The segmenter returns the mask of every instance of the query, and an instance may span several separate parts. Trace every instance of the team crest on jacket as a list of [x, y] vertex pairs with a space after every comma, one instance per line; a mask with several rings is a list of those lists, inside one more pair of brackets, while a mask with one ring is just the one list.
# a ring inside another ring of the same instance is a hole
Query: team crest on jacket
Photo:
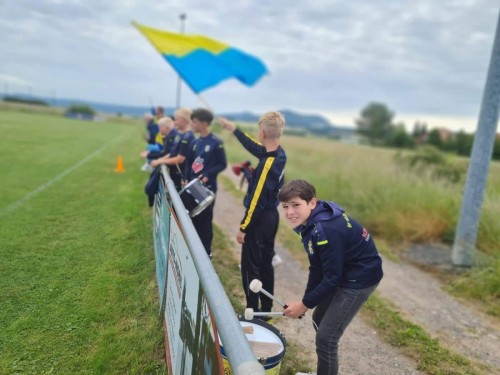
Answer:
[[198, 156], [193, 162], [192, 165], [192, 169], [196, 174], [202, 171], [204, 167], [204, 160], [202, 157]]
[[367, 242], [368, 240], [369, 242], [370, 236], [370, 235], [367, 230], [363, 227], [362, 237], [365, 239], [363, 240]]

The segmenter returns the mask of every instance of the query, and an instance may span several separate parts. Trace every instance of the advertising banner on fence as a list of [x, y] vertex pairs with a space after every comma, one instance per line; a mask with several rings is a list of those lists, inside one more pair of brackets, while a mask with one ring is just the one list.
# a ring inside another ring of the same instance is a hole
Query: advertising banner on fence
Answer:
[[160, 178], [159, 189], [159, 193], [155, 197], [154, 211], [153, 230], [154, 245], [156, 265], [156, 273], [158, 286], [159, 300], [159, 310], [161, 314], [164, 303], [166, 276], [167, 256], [168, 252], [170, 227], [170, 212], [166, 200], [164, 180]]
[[167, 353], [167, 360], [170, 374], [223, 374], [223, 368], [216, 331], [208, 307], [195, 266], [180, 228], [176, 220], [172, 217], [170, 224], [169, 250], [167, 256], [167, 271], [165, 317]]

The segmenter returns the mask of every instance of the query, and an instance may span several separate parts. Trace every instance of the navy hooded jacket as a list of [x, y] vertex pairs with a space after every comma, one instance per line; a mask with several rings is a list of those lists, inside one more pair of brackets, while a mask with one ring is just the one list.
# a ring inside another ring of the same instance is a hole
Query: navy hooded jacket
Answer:
[[302, 301], [307, 308], [314, 308], [337, 287], [356, 289], [361, 289], [369, 287], [379, 282], [383, 277], [382, 262], [374, 242], [367, 230], [357, 222], [346, 214], [344, 210], [335, 203], [318, 200], [317, 204], [305, 225], [298, 226], [294, 229], [301, 237], [304, 248], [308, 254], [310, 264], [308, 284]]

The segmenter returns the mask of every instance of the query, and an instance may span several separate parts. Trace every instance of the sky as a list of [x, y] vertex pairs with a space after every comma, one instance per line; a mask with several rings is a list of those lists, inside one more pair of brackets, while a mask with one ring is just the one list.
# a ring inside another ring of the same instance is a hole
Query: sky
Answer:
[[165, 0], [0, 0], [0, 92], [18, 92], [58, 98], [67, 98], [137, 106], [162, 105], [175, 108], [177, 97], [177, 75], [142, 35], [131, 25], [131, 21], [159, 29], [177, 32], [181, 29], [180, 13], [187, 15], [184, 25], [186, 34], [202, 34], [234, 46], [263, 60], [270, 72], [249, 89], [233, 78], [201, 93], [201, 100], [182, 84], [180, 105], [192, 108], [208, 104], [215, 113], [248, 111], [258, 114], [271, 110], [289, 109], [300, 113], [324, 115], [334, 125], [353, 126], [361, 110], [371, 102], [384, 103], [395, 115], [394, 122], [404, 122], [409, 132], [416, 121], [426, 122], [429, 128], [443, 127], [471, 132], [476, 129], [500, 8], [498, 0], [307, 0], [240, 0]]

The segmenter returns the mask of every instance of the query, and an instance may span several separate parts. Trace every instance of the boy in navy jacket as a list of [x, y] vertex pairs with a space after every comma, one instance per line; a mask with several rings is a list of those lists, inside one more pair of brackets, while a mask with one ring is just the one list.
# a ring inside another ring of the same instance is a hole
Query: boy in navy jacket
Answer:
[[190, 145], [194, 138], [194, 134], [190, 128], [191, 122], [191, 110], [184, 108], [180, 108], [174, 112], [174, 123], [178, 132], [173, 141], [169, 155], [154, 160], [149, 164], [153, 167], [156, 167], [162, 164], [168, 165], [170, 176], [179, 192], [182, 188], [182, 181], [186, 179], [183, 175], [185, 167], [185, 161], [188, 154]]
[[299, 318], [309, 309], [315, 308], [313, 315], [313, 323], [316, 330], [316, 350], [318, 357], [317, 374], [333, 375], [338, 373], [338, 343], [344, 331], [361, 307], [378, 285], [383, 276], [382, 262], [372, 237], [364, 227], [345, 213], [337, 203], [317, 200], [314, 186], [304, 180], [292, 180], [283, 187], [278, 194], [286, 219], [300, 236], [310, 262], [308, 283], [302, 300], [290, 302], [284, 310], [284, 315], [294, 318]]
[[236, 239], [238, 243], [242, 244], [241, 263], [242, 282], [246, 298], [246, 307], [251, 308], [255, 311], [271, 311], [273, 300], [265, 296], [254, 293], [249, 289], [249, 285], [253, 279], [260, 279], [263, 288], [273, 295], [274, 285], [274, 271], [272, 260], [275, 254], [274, 244], [279, 222], [279, 214], [277, 208], [279, 204], [277, 195], [284, 182], [284, 170], [286, 162], [286, 155], [284, 150], [280, 145], [280, 138], [284, 130], [285, 120], [280, 112], [268, 112], [261, 116], [258, 123], [259, 129], [259, 141], [255, 140], [237, 128], [235, 124], [224, 118], [219, 118], [219, 124], [224, 128], [232, 132], [246, 150], [259, 159], [258, 164], [253, 171], [244, 200], [245, 213], [239, 227], [239, 232]]
[[[210, 126], [213, 119], [213, 115], [209, 110], [203, 109], [195, 109], [191, 115], [192, 127], [195, 133], [199, 134], [199, 137], [192, 141], [186, 159], [186, 168], [184, 174], [188, 182], [196, 178], [201, 180], [213, 193], [217, 193], [217, 175], [224, 170], [227, 166], [226, 156], [222, 140], [210, 131]], [[212, 256], [211, 244], [213, 239], [213, 229], [212, 225], [213, 217], [214, 201], [209, 206], [196, 216], [192, 218], [193, 224], [204, 246], [208, 256]]]

